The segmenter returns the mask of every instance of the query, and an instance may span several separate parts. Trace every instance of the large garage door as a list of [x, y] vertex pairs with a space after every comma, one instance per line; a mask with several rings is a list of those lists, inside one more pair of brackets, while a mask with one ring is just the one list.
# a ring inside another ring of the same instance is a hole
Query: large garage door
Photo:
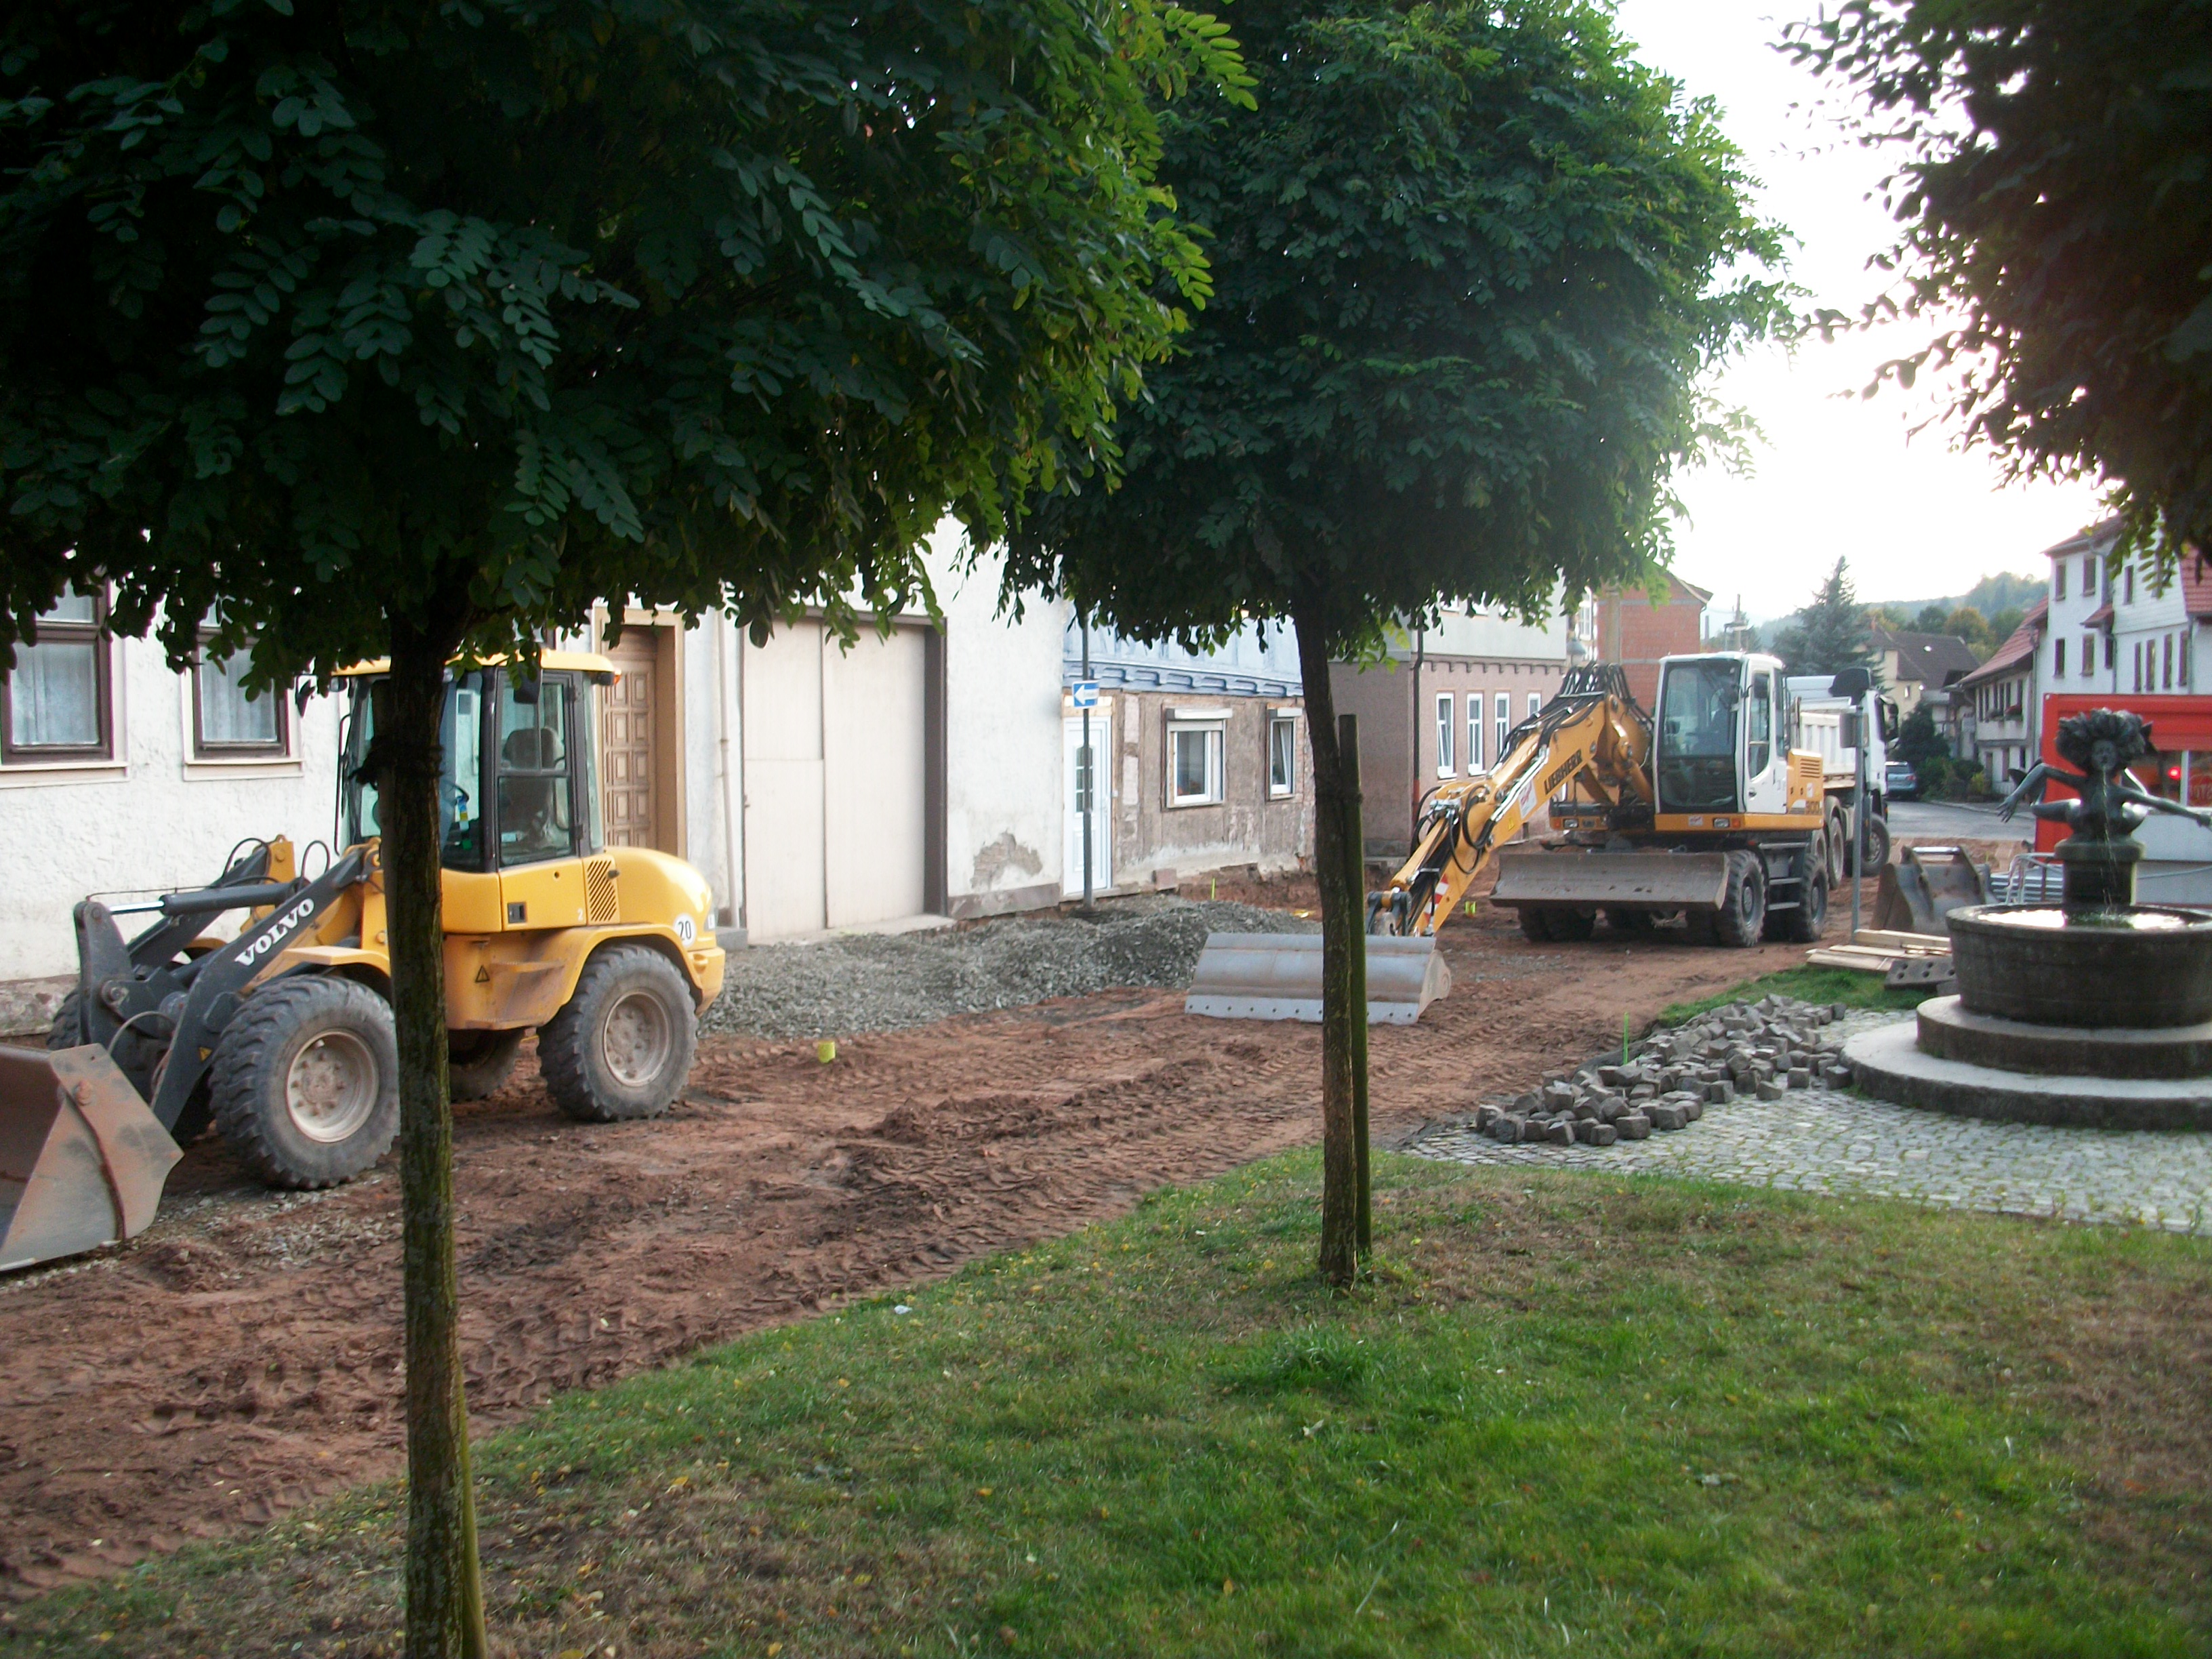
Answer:
[[817, 623], [782, 629], [764, 647], [745, 647], [744, 694], [746, 897], [749, 934], [759, 940], [920, 915], [927, 901], [926, 639], [920, 629], [901, 629], [888, 641], [866, 634], [848, 654], [840, 649]]

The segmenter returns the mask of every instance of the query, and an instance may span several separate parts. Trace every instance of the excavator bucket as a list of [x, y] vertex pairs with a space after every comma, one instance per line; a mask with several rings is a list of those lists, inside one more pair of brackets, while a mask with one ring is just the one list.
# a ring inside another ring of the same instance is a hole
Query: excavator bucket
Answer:
[[1878, 930], [1945, 936], [1948, 933], [1948, 916], [1953, 909], [1990, 902], [1988, 874], [1958, 847], [1917, 847], [1903, 848], [1898, 862], [1882, 866], [1877, 890], [1874, 926]]
[[103, 1048], [94, 1044], [50, 1052], [0, 1047], [0, 1272], [87, 1250], [137, 1235], [152, 1221], [167, 1176], [181, 1157], [180, 1150]]
[[1587, 852], [1571, 850], [1512, 852], [1501, 854], [1492, 902], [1508, 908], [1536, 903], [1639, 910], [1717, 909], [1724, 900], [1729, 872], [1725, 853], [1631, 852]]
[[[1213, 1018], [1319, 1022], [1322, 1016], [1322, 941], [1320, 934], [1209, 933], [1186, 1000], [1186, 1012]], [[1431, 936], [1362, 935], [1365, 945], [1369, 1024], [1407, 1024], [1416, 1021], [1425, 1006], [1450, 990], [1451, 973]]]

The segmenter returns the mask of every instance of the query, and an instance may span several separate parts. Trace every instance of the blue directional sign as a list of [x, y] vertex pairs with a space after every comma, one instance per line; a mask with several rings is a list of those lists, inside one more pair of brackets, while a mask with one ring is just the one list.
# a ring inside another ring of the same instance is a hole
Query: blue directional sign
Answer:
[[1099, 703], [1098, 684], [1095, 681], [1079, 681], [1073, 684], [1072, 690], [1073, 706], [1079, 710], [1096, 708]]

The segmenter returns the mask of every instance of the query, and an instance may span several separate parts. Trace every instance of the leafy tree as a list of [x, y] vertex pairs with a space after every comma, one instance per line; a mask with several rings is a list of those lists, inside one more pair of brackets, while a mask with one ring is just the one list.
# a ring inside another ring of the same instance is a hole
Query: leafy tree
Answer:
[[289, 0], [93, 1], [19, 10], [0, 63], [0, 667], [65, 584], [112, 586], [116, 627], [157, 635], [180, 665], [211, 622], [218, 653], [250, 642], [261, 688], [387, 653], [392, 666], [380, 775], [402, 1111], [409, 1450], [408, 1653], [443, 1655], [483, 1649], [457, 1332], [434, 790], [442, 675], [456, 653], [533, 652], [538, 628], [580, 625], [601, 598], [729, 611], [757, 629], [815, 601], [849, 635], [858, 605], [888, 611], [928, 586], [913, 550], [946, 512], [992, 537], [1025, 490], [1075, 467], [1109, 469], [1113, 406], [1167, 343], [1204, 267], [1155, 180], [1157, 100], [1197, 76], [1234, 93], [1242, 75], [1218, 23], [1152, 0], [862, 0], [836, 13], [728, 0], [420, 0], [300, 8]]
[[2201, 0], [1848, 0], [1830, 16], [1790, 31], [1797, 57], [1844, 82], [1864, 100], [1863, 138], [1905, 152], [1888, 192], [1904, 230], [1895, 258], [1902, 284], [1880, 307], [1942, 322], [1931, 343], [1885, 371], [1905, 385], [1930, 366], [1953, 374], [1953, 406], [1971, 439], [1990, 446], [2017, 476], [2105, 476], [2126, 525], [2118, 558], [2139, 545], [2212, 542], [2212, 13]]
[[1569, 592], [1643, 577], [1667, 549], [1668, 480], [1677, 465], [1732, 435], [1698, 390], [1714, 362], [1773, 319], [1776, 292], [1755, 276], [1722, 276], [1775, 258], [1776, 234], [1753, 216], [1737, 163], [1712, 114], [1632, 61], [1607, 12], [1568, 0], [1436, 6], [1260, 1], [1240, 10], [1239, 32], [1259, 81], [1256, 118], [1192, 99], [1171, 113], [1164, 170], [1188, 214], [1208, 230], [1217, 292], [1175, 359], [1152, 374], [1124, 417], [1125, 480], [1116, 490], [1080, 473], [1019, 528], [1006, 572], [1009, 592], [1039, 584], [1130, 637], [1216, 642], [1249, 619], [1295, 625], [1314, 753], [1325, 979], [1322, 1273], [1338, 1284], [1353, 1278], [1360, 1249], [1364, 1011], [1356, 757], [1340, 754], [1328, 665], [1376, 648], [1387, 625], [1433, 618], [1439, 600], [1510, 605], [1534, 617]]
[[1872, 667], [1875, 662], [1866, 613], [1856, 598], [1844, 561], [1841, 556], [1808, 606], [1798, 613], [1798, 621], [1778, 637], [1777, 649], [1796, 675], [1833, 675], [1850, 667]]
[[1935, 757], [1948, 756], [1949, 749], [1936, 725], [1933, 706], [1923, 702], [1901, 721], [1894, 751], [1898, 757], [1917, 766]]
[[2016, 605], [1995, 612], [1988, 624], [1991, 651], [2004, 643], [2018, 629], [2025, 618], [2025, 611]]
[[1913, 632], [1939, 635], [1946, 633], [1949, 613], [1942, 603], [1932, 603], [1923, 606], [1907, 626]]
[[1996, 643], [1987, 620], [1978, 610], [1963, 605], [1952, 611], [1944, 619], [1941, 628], [1933, 631], [1952, 635], [1963, 640], [1981, 657], [1985, 658]]

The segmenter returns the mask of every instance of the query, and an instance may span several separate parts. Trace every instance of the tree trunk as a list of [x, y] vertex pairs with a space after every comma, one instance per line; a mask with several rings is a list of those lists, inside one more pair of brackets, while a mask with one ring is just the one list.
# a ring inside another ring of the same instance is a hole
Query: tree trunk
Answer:
[[1346, 774], [1329, 684], [1329, 636], [1317, 618], [1303, 611], [1295, 617], [1315, 775], [1316, 872], [1323, 924], [1322, 1074], [1323, 1181], [1319, 1273], [1330, 1284], [1347, 1287], [1356, 1278], [1359, 1252], [1358, 1079], [1364, 1073], [1366, 1032], [1361, 883], [1352, 876], [1359, 848], [1346, 845], [1346, 829], [1357, 821], [1356, 805], [1347, 812], [1345, 793]]
[[1356, 716], [1347, 714], [1338, 717], [1338, 763], [1344, 826], [1344, 848], [1353, 906], [1355, 950], [1350, 953], [1349, 1000], [1356, 1015], [1352, 1025], [1353, 1131], [1356, 1158], [1357, 1249], [1363, 1261], [1372, 1254], [1370, 1194], [1367, 994], [1364, 942], [1366, 928], [1362, 784]]
[[408, 1469], [405, 1659], [483, 1659], [487, 1646], [472, 1495], [459, 1328], [448, 1055], [443, 990], [438, 792], [441, 769], [440, 732], [447, 653], [441, 641], [394, 628], [387, 729], [377, 735], [384, 764], [380, 808], [399, 1076]]

